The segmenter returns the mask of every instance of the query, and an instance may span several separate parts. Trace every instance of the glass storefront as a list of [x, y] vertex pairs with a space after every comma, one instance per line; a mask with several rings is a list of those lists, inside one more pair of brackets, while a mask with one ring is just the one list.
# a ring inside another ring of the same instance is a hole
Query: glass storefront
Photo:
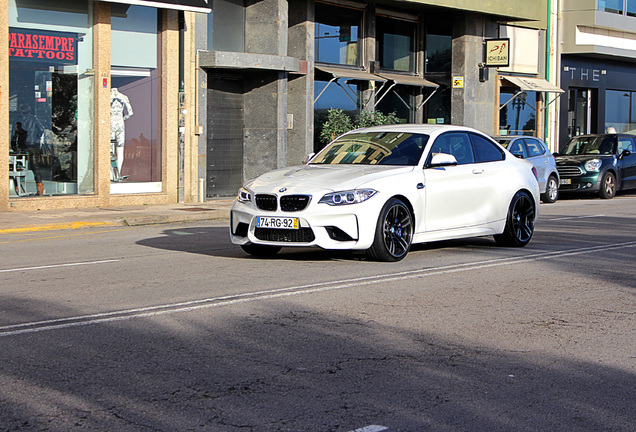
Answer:
[[362, 11], [354, 9], [334, 6], [317, 2], [315, 6], [315, 62], [358, 66], [360, 57], [360, 41], [359, 37], [362, 19]]
[[61, 0], [45, 3], [35, 0], [9, 0], [9, 132], [11, 140], [9, 163], [11, 197], [42, 195], [87, 194], [94, 193], [93, 100], [94, 77], [92, 70], [92, 4], [86, 1]]
[[158, 9], [147, 7], [112, 3], [111, 12], [111, 193], [161, 192], [162, 165], [161, 116], [161, 78], [158, 30]]
[[605, 113], [605, 130], [612, 126], [618, 133], [627, 133], [636, 134], [636, 92], [626, 91], [606, 90]]
[[408, 21], [404, 21], [381, 16], [377, 16], [377, 37], [380, 66], [383, 69], [407, 72], [414, 72], [415, 68], [415, 47], [416, 23]]
[[500, 96], [502, 105], [506, 105], [500, 111], [500, 124], [499, 135], [525, 135], [536, 136], [536, 92], [525, 92], [518, 96], [513, 98], [517, 90], [502, 88]]

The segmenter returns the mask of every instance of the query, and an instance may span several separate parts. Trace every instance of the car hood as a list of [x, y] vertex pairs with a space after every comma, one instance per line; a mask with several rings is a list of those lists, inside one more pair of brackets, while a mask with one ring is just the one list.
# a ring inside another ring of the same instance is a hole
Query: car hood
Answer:
[[274, 170], [264, 174], [247, 183], [246, 187], [257, 193], [277, 193], [283, 189], [286, 194], [303, 193], [308, 193], [312, 191], [339, 191], [359, 188], [365, 184], [378, 179], [386, 177], [413, 171], [414, 167], [410, 166], [381, 166], [359, 165], [303, 165]]
[[555, 161], [558, 166], [567, 165], [578, 165], [583, 164], [588, 161], [594, 159], [601, 159], [599, 160], [608, 159], [613, 159], [615, 155], [584, 154], [586, 155], [563, 155], [555, 156]]

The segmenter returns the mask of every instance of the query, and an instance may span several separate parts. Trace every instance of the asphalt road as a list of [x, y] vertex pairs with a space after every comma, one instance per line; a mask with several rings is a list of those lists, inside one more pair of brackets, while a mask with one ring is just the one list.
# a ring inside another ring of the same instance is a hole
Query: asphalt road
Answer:
[[542, 207], [535, 235], [528, 248], [499, 248], [490, 237], [417, 246], [400, 263], [375, 263], [357, 255], [309, 249], [285, 249], [273, 259], [253, 259], [229, 243], [226, 226], [199, 223], [0, 235], [0, 431], [344, 431], [635, 431], [636, 425], [636, 194], [609, 199], [567, 199]]

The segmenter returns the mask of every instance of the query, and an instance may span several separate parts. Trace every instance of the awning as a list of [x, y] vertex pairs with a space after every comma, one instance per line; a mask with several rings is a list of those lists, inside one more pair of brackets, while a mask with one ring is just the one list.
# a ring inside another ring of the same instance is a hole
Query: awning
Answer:
[[516, 86], [525, 91], [545, 92], [564, 93], [564, 90], [560, 89], [561, 88], [555, 86], [544, 79], [536, 78], [523, 77], [513, 76], [503, 76], [503, 78], [511, 83]]
[[325, 73], [330, 75], [329, 79], [337, 79], [339, 78], [362, 81], [379, 81], [383, 82], [387, 80], [386, 79], [362, 70], [356, 69], [350, 69], [326, 66], [321, 65], [315, 67], [317, 71]]
[[185, 11], [209, 13], [211, 10], [211, 6], [207, 0], [102, 0], [113, 3], [119, 3], [167, 9], [172, 9]]
[[[428, 102], [433, 95], [438, 90], [439, 85], [425, 79], [412, 75], [407, 75], [392, 73], [383, 72], [375, 74], [386, 80], [386, 81], [378, 91], [378, 97], [375, 102], [374, 107], [378, 105], [382, 100], [386, 96], [393, 90], [395, 95], [410, 111], [412, 109], [419, 110], [422, 106]], [[394, 91], [395, 85], [407, 85], [417, 87], [428, 87], [436, 89], [418, 106], [416, 107], [412, 107], [398, 94], [400, 93]]]
[[401, 85], [405, 85], [436, 88], [440, 86], [439, 85], [425, 79], [421, 78], [417, 76], [382, 72], [375, 75], [379, 76], [385, 80], [389, 81], [389, 80]]
[[[385, 79], [360, 69], [352, 69], [320, 65], [315, 67], [316, 73], [316, 79], [321, 81], [324, 80], [328, 82], [324, 89], [314, 98], [314, 104], [318, 100], [331, 84], [335, 82], [357, 106], [361, 105], [365, 106], [369, 103], [359, 103], [356, 92], [351, 87], [349, 83], [357, 81], [378, 81], [385, 83]], [[344, 84], [346, 84], [349, 90], [346, 89], [340, 81], [340, 79], [344, 80]]]

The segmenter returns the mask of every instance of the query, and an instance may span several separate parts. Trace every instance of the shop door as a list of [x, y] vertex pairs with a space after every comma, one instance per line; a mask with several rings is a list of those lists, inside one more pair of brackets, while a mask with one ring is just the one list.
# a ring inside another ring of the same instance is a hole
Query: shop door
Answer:
[[592, 89], [574, 88], [569, 89], [568, 112], [568, 138], [573, 136], [584, 135], [592, 133], [592, 113], [594, 105]]
[[224, 196], [232, 196], [236, 194], [243, 181], [244, 102], [242, 81], [223, 77], [208, 76], [207, 105], [208, 126], [207, 147], [207, 197]]

